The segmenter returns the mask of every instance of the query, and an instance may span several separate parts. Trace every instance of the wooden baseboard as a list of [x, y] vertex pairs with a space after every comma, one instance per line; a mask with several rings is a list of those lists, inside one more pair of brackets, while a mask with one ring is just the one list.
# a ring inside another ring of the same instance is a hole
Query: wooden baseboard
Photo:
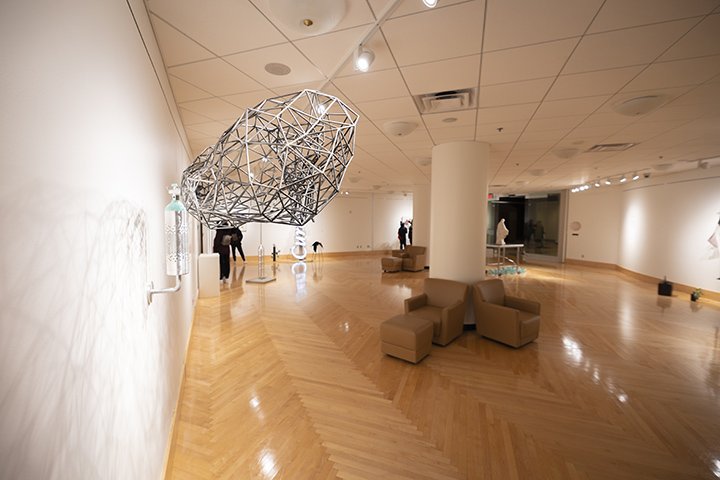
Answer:
[[[626, 275], [641, 281], [657, 284], [663, 280], [659, 278], [647, 275], [632, 271], [620, 266], [616, 266], [618, 271]], [[673, 290], [677, 292], [682, 292], [688, 295], [697, 287], [695, 287], [673, 282]], [[715, 292], [715, 291], [703, 289], [703, 293], [701, 298], [706, 298], [715, 301], [720, 301], [720, 292]]]
[[618, 266], [615, 264], [606, 263], [589, 261], [576, 259], [565, 259], [564, 263], [572, 265], [588, 266], [589, 267], [617, 270]]

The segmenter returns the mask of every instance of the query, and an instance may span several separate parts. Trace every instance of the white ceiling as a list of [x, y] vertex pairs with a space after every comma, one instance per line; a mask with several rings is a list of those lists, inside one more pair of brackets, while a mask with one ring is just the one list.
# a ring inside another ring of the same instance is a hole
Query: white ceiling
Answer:
[[[640, 171], [658, 175], [697, 167], [697, 160], [710, 158], [711, 164], [720, 164], [720, 0], [441, 0], [434, 10], [415, 0], [348, 0], [345, 16], [334, 29], [322, 35], [302, 35], [275, 18], [269, 0], [145, 0], [194, 155], [212, 143], [247, 108], [265, 98], [311, 87], [340, 97], [360, 114], [355, 156], [342, 188], [352, 190], [410, 191], [413, 185], [429, 183], [431, 166], [426, 165], [434, 145], [453, 140], [473, 140], [491, 143], [490, 173], [491, 192], [524, 193], [569, 188], [592, 180]], [[475, 109], [421, 115], [412, 99], [413, 95], [467, 88], [478, 89]], [[666, 100], [660, 109], [636, 118], [615, 113], [613, 104], [642, 95], [663, 95]], [[370, 34], [366, 44], [377, 56], [367, 74], [352, 69], [352, 51]], [[415, 121], [419, 126], [412, 134], [398, 138], [384, 133], [383, 124], [392, 120]], [[595, 143], [637, 143], [626, 152], [586, 153]], [[269, 75], [264, 66], [270, 62], [286, 64], [292, 71], [285, 76]], [[386, 11], [392, 11], [384, 23], [379, 21]]]

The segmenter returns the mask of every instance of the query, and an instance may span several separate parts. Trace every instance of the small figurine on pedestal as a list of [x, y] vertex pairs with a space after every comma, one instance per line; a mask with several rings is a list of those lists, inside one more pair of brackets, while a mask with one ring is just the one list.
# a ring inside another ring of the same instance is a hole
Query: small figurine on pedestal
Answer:
[[505, 220], [503, 217], [499, 222], [496, 229], [496, 244], [501, 245], [505, 245], [505, 239], [509, 233], [509, 231], [505, 224]]

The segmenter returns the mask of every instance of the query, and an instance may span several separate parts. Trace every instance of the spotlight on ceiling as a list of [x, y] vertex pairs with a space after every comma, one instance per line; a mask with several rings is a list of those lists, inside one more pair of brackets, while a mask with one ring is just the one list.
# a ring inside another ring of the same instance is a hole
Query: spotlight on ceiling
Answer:
[[437, 5], [438, 1], [439, 0], [423, 0], [424, 5], [429, 8], [433, 8]]
[[612, 183], [610, 179], [609, 178], [604, 181], [605, 185], [611, 185]]
[[627, 177], [623, 175], [620, 179], [620, 183], [625, 183], [627, 181]]
[[632, 177], [632, 180], [635, 181], [639, 179], [640, 177], [641, 176], [637, 173], [634, 173]]
[[595, 187], [598, 188], [601, 186], [601, 185], [599, 181], [595, 181], [594, 184]]
[[372, 50], [366, 49], [361, 44], [358, 48], [355, 60], [355, 69], [363, 72], [367, 72], [374, 60], [375, 56]]

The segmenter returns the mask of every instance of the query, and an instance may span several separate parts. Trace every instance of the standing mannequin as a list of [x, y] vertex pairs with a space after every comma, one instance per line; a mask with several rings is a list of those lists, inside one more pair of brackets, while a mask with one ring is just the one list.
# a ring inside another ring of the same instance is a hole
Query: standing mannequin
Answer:
[[506, 245], [505, 239], [509, 233], [509, 231], [505, 224], [505, 220], [503, 217], [499, 222], [496, 229], [496, 244], [501, 245]]

